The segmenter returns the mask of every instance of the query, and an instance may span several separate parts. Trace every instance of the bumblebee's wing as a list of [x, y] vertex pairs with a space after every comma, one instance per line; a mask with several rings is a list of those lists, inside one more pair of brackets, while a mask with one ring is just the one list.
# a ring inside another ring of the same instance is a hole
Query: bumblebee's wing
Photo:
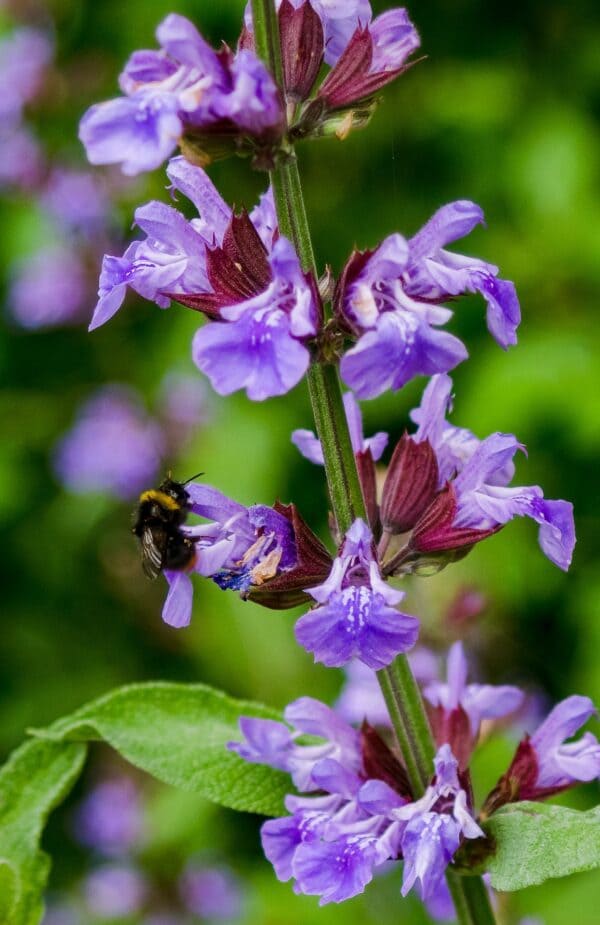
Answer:
[[145, 526], [142, 531], [140, 538], [142, 557], [142, 565], [144, 572], [148, 578], [155, 579], [159, 574], [162, 568], [164, 551], [167, 539], [166, 532], [159, 527], [153, 526], [154, 527]]

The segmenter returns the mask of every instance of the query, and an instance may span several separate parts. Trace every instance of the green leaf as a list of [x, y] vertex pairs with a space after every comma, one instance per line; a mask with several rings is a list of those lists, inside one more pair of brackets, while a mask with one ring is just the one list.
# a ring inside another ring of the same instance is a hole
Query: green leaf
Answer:
[[40, 837], [49, 812], [63, 799], [74, 783], [82, 767], [86, 752], [85, 745], [70, 743], [60, 744], [38, 740], [28, 742], [19, 748], [0, 771], [0, 922], [12, 925], [37, 925], [42, 915], [42, 893], [45, 887], [51, 861], [39, 848]]
[[585, 812], [578, 811], [559, 806], [546, 805], [532, 802], [523, 802], [503, 808], [490, 818], [485, 827], [496, 843], [495, 853], [487, 862], [493, 887], [501, 891], [514, 891], [538, 884], [548, 879], [566, 876], [577, 872], [600, 867], [600, 806]]
[[262, 765], [249, 764], [225, 748], [229, 741], [241, 739], [237, 721], [243, 715], [281, 720], [280, 714], [259, 704], [235, 700], [204, 685], [188, 685], [156, 682], [133, 685], [119, 689], [82, 708], [70, 716], [35, 734], [56, 741], [77, 741], [104, 740], [131, 763], [167, 784], [202, 794], [206, 798], [229, 808], [274, 816], [284, 813], [283, 797], [293, 789], [288, 775]]

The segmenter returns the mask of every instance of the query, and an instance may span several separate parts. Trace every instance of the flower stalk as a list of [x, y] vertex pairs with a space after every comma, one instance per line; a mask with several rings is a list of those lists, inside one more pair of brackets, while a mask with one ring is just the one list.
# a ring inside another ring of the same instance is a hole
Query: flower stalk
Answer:
[[[308, 374], [309, 391], [317, 434], [322, 446], [327, 481], [333, 513], [340, 533], [344, 535], [357, 517], [367, 519], [365, 506], [344, 409], [337, 366], [317, 361], [311, 364]], [[393, 727], [415, 797], [422, 796], [431, 778], [435, 746], [421, 694], [405, 655], [400, 655], [389, 667], [378, 672], [378, 678], [390, 715]], [[293, 150], [283, 151], [270, 173], [280, 231], [293, 242], [304, 270], [317, 271], [296, 156]], [[464, 877], [448, 871], [448, 882], [460, 925], [494, 925], [494, 919], [485, 885], [479, 876]], [[252, 0], [253, 25], [257, 53], [267, 64], [281, 88], [283, 76], [278, 21], [274, 0]]]

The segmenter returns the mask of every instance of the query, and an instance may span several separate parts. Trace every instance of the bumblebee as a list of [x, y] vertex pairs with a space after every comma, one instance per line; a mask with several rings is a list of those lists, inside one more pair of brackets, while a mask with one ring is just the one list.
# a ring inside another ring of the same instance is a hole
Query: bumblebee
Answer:
[[185, 522], [190, 509], [189, 504], [189, 495], [184, 486], [198, 476], [195, 476], [183, 483], [174, 481], [169, 473], [158, 488], [144, 491], [140, 496], [138, 504], [133, 516], [132, 532], [140, 541], [143, 571], [149, 579], [155, 579], [162, 570], [183, 571], [192, 563], [196, 554], [195, 547], [195, 540], [184, 533], [181, 528]]

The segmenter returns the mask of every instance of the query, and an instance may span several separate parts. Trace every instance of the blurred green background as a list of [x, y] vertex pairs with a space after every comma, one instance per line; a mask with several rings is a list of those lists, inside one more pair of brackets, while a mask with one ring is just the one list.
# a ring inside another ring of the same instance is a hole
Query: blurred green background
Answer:
[[[548, 497], [574, 500], [579, 540], [571, 573], [565, 576], [541, 555], [532, 523], [513, 523], [461, 562], [431, 579], [413, 579], [407, 609], [421, 615], [432, 642], [442, 648], [451, 636], [443, 614], [461, 587], [477, 587], [489, 600], [484, 616], [465, 635], [480, 680], [523, 683], [555, 700], [576, 691], [600, 699], [600, 584], [595, 551], [600, 522], [597, 458], [600, 445], [600, 375], [597, 319], [600, 271], [599, 137], [598, 133], [600, 32], [595, 2], [422, 0], [409, 8], [428, 58], [390, 87], [369, 128], [341, 143], [327, 140], [300, 149], [301, 166], [318, 259], [338, 270], [353, 245], [370, 246], [395, 229], [411, 235], [443, 202], [467, 197], [481, 203], [489, 223], [458, 248], [500, 264], [502, 275], [517, 282], [523, 313], [519, 347], [503, 354], [487, 334], [481, 300], [461, 300], [451, 329], [465, 340], [472, 358], [455, 372], [455, 422], [483, 436], [493, 430], [514, 431], [530, 450], [519, 462], [517, 483], [542, 485]], [[168, 313], [132, 299], [112, 323], [89, 336], [83, 327], [29, 334], [5, 318], [0, 349], [0, 522], [2, 526], [2, 665], [0, 673], [0, 751], [3, 757], [22, 739], [26, 726], [40, 726], [115, 685], [142, 679], [200, 680], [279, 707], [305, 692], [332, 701], [343, 682], [341, 673], [316, 667], [293, 639], [294, 614], [266, 611], [198, 581], [192, 627], [177, 632], [160, 623], [164, 584], [145, 581], [129, 526], [129, 507], [99, 496], [68, 495], [51, 475], [50, 452], [83, 400], [97, 387], [110, 380], [137, 385], [152, 406], [161, 378], [172, 366], [193, 373], [189, 352], [198, 317], [175, 305]], [[57, 75], [30, 118], [52, 157], [84, 165], [76, 134], [79, 117], [90, 103], [115, 95], [117, 74], [132, 49], [154, 46], [154, 25], [172, 9], [194, 18], [208, 38], [235, 43], [243, 2], [58, 0], [41, 4], [21, 0], [12, 6], [17, 20], [55, 26]], [[315, 529], [326, 535], [323, 473], [300, 458], [288, 440], [292, 428], [312, 426], [306, 392], [302, 385], [285, 398], [254, 406], [240, 396], [214, 402], [211, 425], [200, 429], [184, 456], [174, 460], [181, 478], [202, 468], [206, 480], [244, 503], [294, 500]], [[185, 797], [171, 798], [157, 842], [158, 858], [212, 845], [246, 873], [250, 895], [248, 923], [427, 922], [416, 901], [398, 902], [398, 875], [385, 878], [355, 902], [323, 910], [277, 882], [258, 850], [257, 820], [201, 808]], [[600, 889], [597, 876], [588, 874], [530, 889], [514, 899], [508, 919], [535, 912], [548, 925], [571, 922], [597, 923]], [[2, 197], [0, 259], [3, 266], [38, 247], [45, 232], [27, 197]], [[419, 380], [399, 394], [364, 404], [367, 434], [384, 428], [398, 438], [423, 387]], [[215, 165], [210, 172], [226, 199], [251, 206], [266, 182], [239, 160]], [[65, 889], [85, 863], [65, 836], [66, 809], [50, 826], [48, 846], [58, 855], [52, 886]], [[126, 235], [134, 205], [150, 197], [166, 198], [164, 174], [159, 170], [146, 181], [128, 181], [120, 220]], [[484, 746], [477, 765], [476, 788], [481, 795], [504, 768], [511, 745]], [[593, 788], [569, 795], [569, 805], [586, 806], [598, 800]]]

